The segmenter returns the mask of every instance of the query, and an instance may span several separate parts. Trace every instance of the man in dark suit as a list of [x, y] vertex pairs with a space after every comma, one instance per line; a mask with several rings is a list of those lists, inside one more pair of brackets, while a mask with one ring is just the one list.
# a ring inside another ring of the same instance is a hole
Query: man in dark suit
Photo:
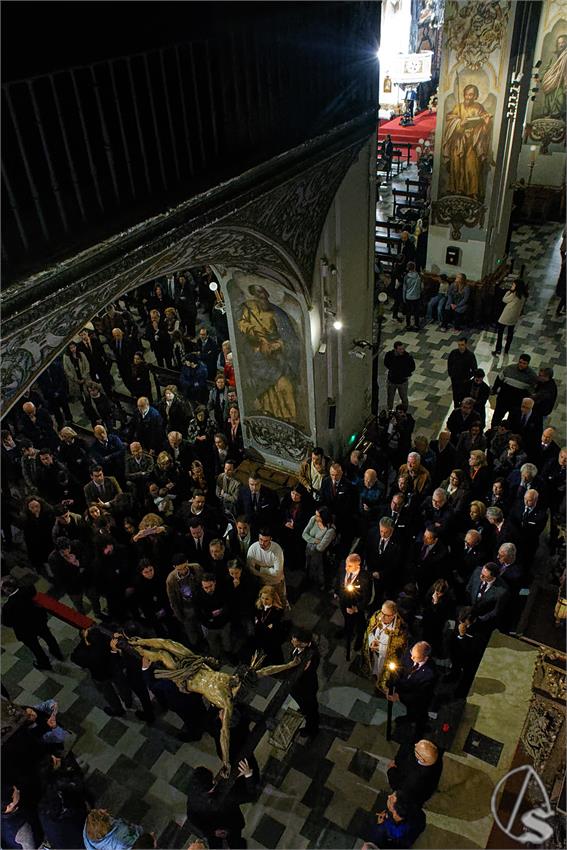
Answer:
[[524, 494], [523, 505], [515, 504], [510, 514], [510, 520], [516, 528], [518, 541], [522, 555], [523, 562], [527, 565], [531, 564], [538, 548], [540, 537], [547, 523], [547, 509], [540, 506], [538, 490], [530, 489]]
[[[520, 513], [524, 508], [524, 497], [528, 490], [536, 488], [539, 492], [543, 482], [536, 465], [532, 463], [528, 462], [523, 464], [519, 469], [514, 469], [507, 478], [509, 493], [508, 504], [512, 507], [519, 507]], [[543, 500], [540, 500], [540, 507], [543, 507]]]
[[134, 422], [133, 439], [141, 443], [142, 447], [147, 451], [155, 455], [159, 454], [164, 447], [165, 441], [165, 431], [162, 417], [156, 409], [150, 405], [148, 397], [140, 397], [137, 402], [137, 412], [134, 418]]
[[426, 641], [420, 641], [404, 654], [393, 694], [387, 694], [387, 700], [394, 702], [399, 701], [406, 707], [407, 711], [406, 715], [396, 719], [396, 723], [416, 723], [415, 735], [420, 737], [426, 725], [429, 707], [432, 699], [437, 677], [437, 673], [434, 663], [431, 659], [431, 647]]
[[394, 599], [400, 587], [403, 583], [401, 571], [402, 557], [402, 547], [395, 542], [394, 535], [395, 527], [392, 519], [383, 516], [379, 522], [378, 526], [371, 529], [367, 537], [364, 552], [366, 568], [373, 581], [375, 607], [381, 604], [384, 599]]
[[110, 370], [110, 365], [105, 353], [102, 345], [94, 333], [90, 333], [86, 328], [79, 332], [80, 341], [78, 348], [86, 357], [89, 364], [90, 374], [92, 380], [101, 384], [107, 394], [111, 392], [114, 382]]
[[429, 525], [435, 528], [440, 539], [447, 542], [452, 527], [453, 519], [453, 513], [447, 499], [447, 495], [446, 491], [440, 488], [436, 488], [431, 497], [424, 505], [421, 512], [424, 525]]
[[319, 710], [317, 697], [318, 687], [317, 671], [320, 660], [319, 651], [312, 639], [311, 633], [298, 627], [294, 627], [291, 634], [291, 643], [292, 647], [291, 660], [298, 659], [303, 666], [303, 672], [294, 683], [290, 690], [290, 694], [298, 704], [300, 712], [305, 716], [306, 724], [299, 736], [306, 738], [313, 738], [319, 730]]
[[209, 544], [213, 538], [211, 534], [206, 531], [202, 519], [194, 518], [189, 523], [189, 533], [184, 536], [184, 551], [187, 556], [188, 563], [197, 563], [204, 568], [209, 566]]
[[499, 547], [502, 543], [509, 542], [517, 542], [518, 534], [516, 527], [511, 521], [505, 518], [501, 509], [497, 507], [489, 507], [486, 512], [486, 518], [492, 527], [492, 535], [490, 539], [490, 550], [492, 557], [496, 558]]
[[401, 745], [394, 759], [388, 767], [387, 774], [391, 789], [395, 791], [401, 790], [416, 804], [421, 806], [431, 797], [438, 787], [443, 767], [442, 756], [438, 748], [433, 742], [425, 739], [415, 742], [411, 741]]
[[197, 349], [199, 357], [206, 365], [209, 380], [213, 380], [215, 376], [217, 369], [216, 365], [219, 351], [217, 341], [209, 335], [206, 327], [200, 327], [197, 342]]
[[324, 477], [321, 486], [319, 503], [328, 506], [334, 518], [337, 531], [341, 536], [343, 548], [351, 542], [354, 531], [353, 517], [356, 510], [357, 493], [354, 487], [347, 479], [340, 464], [335, 462], [331, 464], [328, 476]]
[[236, 527], [231, 526], [228, 532], [225, 536], [229, 549], [232, 558], [236, 558], [242, 563], [246, 563], [247, 554], [251, 544], [255, 542], [257, 538], [252, 532], [250, 524], [247, 519], [246, 515], [242, 514], [237, 516], [236, 521]]
[[366, 610], [370, 602], [371, 588], [369, 574], [361, 569], [361, 560], [360, 555], [354, 553], [348, 555], [344, 563], [340, 565], [337, 588], [336, 589], [340, 607], [345, 623], [345, 634], [347, 653], [347, 660], [350, 660], [350, 653], [351, 643], [354, 636], [354, 650], [359, 651], [362, 645], [362, 641], [366, 624]]
[[539, 471], [543, 471], [548, 462], [552, 463], [557, 460], [560, 450], [560, 446], [555, 442], [556, 430], [552, 427], [547, 427], [542, 432], [538, 446], [534, 448], [533, 457], [533, 461], [536, 465]]
[[96, 466], [91, 469], [91, 480], [84, 488], [84, 494], [87, 505], [96, 504], [101, 504], [105, 507], [109, 507], [115, 498], [122, 493], [121, 487], [113, 476], [105, 476], [104, 472], [101, 466]]
[[493, 562], [489, 562], [481, 567], [477, 568], [470, 578], [467, 588], [470, 603], [473, 609], [472, 613], [477, 622], [478, 632], [482, 631], [487, 642], [491, 633], [500, 623], [501, 616], [509, 597], [509, 591], [507, 586], [499, 577], [499, 566]]
[[43, 407], [36, 407], [33, 403], [28, 401], [22, 405], [22, 414], [20, 420], [20, 433], [31, 441], [35, 448], [40, 448], [45, 446], [57, 451], [60, 442], [57, 434], [53, 426], [53, 421], [47, 409]]
[[2, 583], [1, 592], [7, 598], [2, 608], [2, 619], [3, 625], [13, 629], [17, 640], [21, 641], [33, 654], [36, 660], [34, 665], [37, 669], [44, 670], [52, 669], [50, 660], [39, 642], [39, 637], [44, 640], [52, 656], [59, 660], [63, 660], [63, 656], [56, 640], [48, 628], [46, 611], [32, 602], [36, 594], [35, 586], [20, 587], [17, 582], [12, 576], [7, 576]]
[[481, 660], [486, 644], [486, 635], [481, 624], [476, 623], [472, 607], [466, 606], [461, 609], [458, 616], [458, 621], [451, 636], [449, 653], [451, 662], [451, 671], [443, 677], [443, 682], [458, 682], [453, 695], [456, 699], [466, 698]]
[[499, 578], [507, 586], [509, 593], [508, 598], [501, 613], [499, 625], [500, 631], [509, 632], [515, 629], [521, 612], [520, 599], [520, 591], [523, 583], [521, 565], [517, 563], [517, 547], [512, 543], [503, 543], [498, 551], [497, 562], [499, 569]]
[[554, 554], [558, 544], [558, 534], [559, 524], [563, 524], [564, 512], [564, 502], [567, 486], [567, 448], [562, 448], [557, 459], [547, 461], [542, 473], [547, 503], [549, 507], [551, 516], [550, 531], [550, 554]]
[[475, 403], [474, 408], [480, 419], [483, 429], [485, 428], [486, 404], [490, 395], [490, 386], [484, 381], [485, 373], [483, 369], [476, 369], [465, 391], [465, 397], [469, 397], [473, 399]]
[[188, 471], [194, 458], [194, 453], [189, 441], [184, 439], [182, 433], [178, 431], [170, 431], [167, 435], [168, 446], [166, 450], [172, 456], [174, 461], [179, 464], [180, 469], [184, 474]]
[[392, 497], [388, 508], [382, 511], [382, 516], [391, 519], [394, 525], [394, 532], [393, 536], [394, 542], [401, 546], [402, 549], [406, 549], [413, 532], [414, 520], [411, 512], [406, 505], [406, 497], [401, 493], [396, 493]]
[[237, 502], [237, 513], [247, 515], [255, 535], [261, 527], [274, 527], [277, 519], [278, 501], [275, 493], [263, 485], [257, 475], [251, 474], [248, 483], [248, 487], [242, 487], [239, 492]]
[[506, 420], [507, 426], [512, 433], [519, 434], [522, 438], [522, 442], [529, 459], [533, 456], [534, 452], [537, 448], [541, 431], [541, 423], [533, 413], [534, 403], [533, 399], [527, 397], [522, 399], [521, 403], [519, 408], [512, 409], [508, 414]]
[[[447, 429], [439, 433], [438, 439], [430, 441], [430, 448], [435, 456], [435, 463], [432, 477], [432, 481], [435, 486], [439, 485], [442, 481], [449, 477], [452, 470], [456, 468], [457, 464], [457, 455], [455, 447], [451, 441], [451, 434]], [[455, 443], [457, 442], [457, 438], [455, 438]]]
[[181, 321], [185, 328], [187, 336], [191, 338], [195, 337], [195, 324], [197, 317], [196, 292], [195, 282], [190, 274], [181, 273], [173, 286], [173, 294], [171, 294], [171, 284], [169, 291], [175, 305], [180, 315]]
[[451, 545], [451, 564], [453, 571], [454, 586], [457, 602], [464, 603], [469, 599], [465, 589], [474, 570], [481, 566], [488, 559], [482, 545], [482, 537], [477, 530], [471, 529], [466, 534], [462, 544]]
[[448, 550], [444, 543], [440, 541], [437, 530], [431, 526], [427, 526], [423, 534], [422, 542], [416, 541], [413, 545], [409, 556], [410, 570], [413, 578], [418, 584], [420, 596], [424, 596], [435, 581], [441, 578], [447, 578], [448, 566]]
[[464, 398], [461, 402], [460, 407], [451, 413], [447, 421], [447, 430], [450, 431], [453, 444], [455, 445], [461, 433], [468, 430], [474, 422], [480, 422], [480, 419], [475, 410], [474, 400], [470, 398]]
[[134, 342], [126, 337], [122, 329], [116, 327], [112, 329], [112, 340], [110, 344], [110, 348], [114, 356], [119, 373], [126, 387], [131, 391], [132, 387], [132, 367], [134, 354], [137, 348]]

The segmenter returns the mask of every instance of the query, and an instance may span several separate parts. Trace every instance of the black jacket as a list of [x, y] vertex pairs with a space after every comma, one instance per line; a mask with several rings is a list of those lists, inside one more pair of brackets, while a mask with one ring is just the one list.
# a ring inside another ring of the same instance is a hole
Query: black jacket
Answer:
[[346, 590], [346, 566], [344, 561], [340, 566], [336, 591], [339, 598], [340, 608], [344, 615], [346, 612], [346, 608], [356, 607], [359, 613], [364, 613], [370, 602], [372, 586], [370, 574], [366, 571], [361, 569], [355, 579], [349, 584], [352, 589]]
[[437, 671], [434, 663], [430, 658], [414, 672], [409, 649], [402, 658], [400, 674], [396, 683], [396, 690], [400, 696], [400, 700], [405, 706], [425, 709], [430, 703], [437, 678]]
[[253, 507], [253, 497], [249, 487], [245, 486], [240, 489], [237, 501], [237, 514], [242, 514], [246, 515], [256, 531], [265, 525], [269, 527], [275, 527], [277, 519], [278, 503], [277, 497], [275, 493], [269, 489], [261, 485], [257, 500], [257, 511]]
[[414, 359], [407, 351], [403, 355], [396, 355], [393, 349], [386, 353], [384, 360], [385, 367], [388, 371], [387, 379], [391, 383], [400, 384], [408, 380], [415, 370], [416, 366]]
[[454, 349], [449, 354], [447, 363], [448, 375], [453, 383], [467, 383], [472, 377], [473, 373], [477, 367], [476, 355], [468, 349], [461, 353], [458, 349]]
[[393, 535], [385, 545], [383, 553], [380, 553], [380, 538], [379, 527], [375, 526], [369, 530], [364, 549], [364, 556], [367, 572], [372, 579], [374, 571], [380, 573], [379, 581], [385, 590], [395, 590], [403, 584], [403, 566], [402, 547], [395, 540]]
[[393, 791], [401, 791], [415, 804], [420, 806], [428, 800], [437, 789], [443, 769], [442, 755], [440, 752], [436, 762], [432, 765], [422, 765], [417, 761], [414, 749], [416, 744], [412, 741], [401, 745], [395, 757], [395, 766], [387, 770], [388, 780]]
[[219, 629], [224, 627], [231, 619], [231, 598], [228, 589], [222, 586], [217, 582], [214, 592], [209, 594], [204, 591], [201, 586], [197, 587], [194, 596], [195, 609], [199, 620], [207, 629]]
[[508, 588], [504, 582], [497, 578], [480, 598], [479, 593], [481, 583], [480, 576], [482, 567], [478, 567], [471, 577], [467, 586], [470, 602], [474, 609], [480, 628], [493, 628], [498, 625], [509, 594]]
[[35, 586], [20, 588], [13, 594], [9, 596], [2, 607], [2, 624], [13, 629], [17, 639], [23, 642], [29, 638], [37, 635], [44, 629], [47, 623], [47, 612], [33, 602], [36, 592]]

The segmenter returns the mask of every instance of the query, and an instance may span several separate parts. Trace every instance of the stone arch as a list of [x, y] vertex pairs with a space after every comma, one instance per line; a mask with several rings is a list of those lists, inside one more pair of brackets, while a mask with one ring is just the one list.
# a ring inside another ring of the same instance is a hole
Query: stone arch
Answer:
[[[244, 190], [231, 196], [226, 186], [184, 203], [162, 215], [141, 224], [12, 287], [5, 295], [1, 369], [2, 383], [2, 413], [6, 412], [48, 364], [62, 351], [78, 330], [106, 304], [144, 282], [185, 265], [210, 264], [234, 273], [264, 276], [274, 296], [279, 290], [287, 292], [287, 307], [302, 313], [300, 333], [309, 339], [308, 312], [318, 243], [327, 213], [343, 178], [367, 140], [367, 129], [356, 126], [341, 147], [331, 145], [324, 153], [315, 140], [313, 153], [306, 146], [273, 162], [268, 169], [260, 166], [254, 188], [249, 175], [243, 175]], [[280, 425], [271, 431], [262, 424], [262, 440], [277, 448], [282, 439], [287, 446], [290, 464], [306, 451], [314, 433], [313, 416], [310, 410], [309, 426], [292, 432]], [[308, 373], [312, 371], [312, 358], [304, 346]], [[307, 406], [313, 405], [313, 393], [309, 391]]]

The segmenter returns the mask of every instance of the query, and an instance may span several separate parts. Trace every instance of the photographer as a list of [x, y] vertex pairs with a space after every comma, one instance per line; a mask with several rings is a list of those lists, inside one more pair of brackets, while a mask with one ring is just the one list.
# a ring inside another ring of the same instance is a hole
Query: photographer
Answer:
[[384, 410], [380, 413], [378, 421], [382, 429], [382, 447], [394, 469], [398, 468], [405, 459], [411, 448], [412, 435], [415, 425], [415, 420], [408, 412], [404, 404], [398, 404], [395, 409], [388, 412]]

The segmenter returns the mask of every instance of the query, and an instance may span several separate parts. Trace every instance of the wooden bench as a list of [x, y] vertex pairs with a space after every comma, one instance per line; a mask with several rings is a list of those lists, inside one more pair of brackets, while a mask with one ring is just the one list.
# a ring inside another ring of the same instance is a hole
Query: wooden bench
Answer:
[[387, 253], [396, 255], [398, 252], [398, 246], [400, 242], [400, 237], [390, 237], [376, 234], [375, 239], [375, 243], [385, 244]]
[[395, 216], [399, 213], [399, 209], [403, 207], [419, 210], [423, 209], [425, 205], [425, 199], [418, 193], [408, 190], [401, 190], [393, 188], [392, 192], [394, 199], [393, 215]]

